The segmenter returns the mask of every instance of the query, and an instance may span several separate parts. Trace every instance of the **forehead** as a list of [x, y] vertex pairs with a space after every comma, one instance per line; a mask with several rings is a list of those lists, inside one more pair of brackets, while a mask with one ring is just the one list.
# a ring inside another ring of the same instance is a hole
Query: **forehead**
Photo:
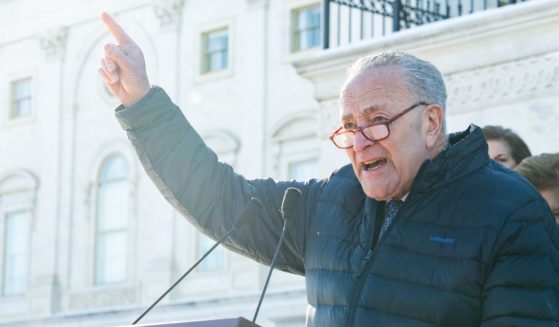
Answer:
[[341, 113], [342, 117], [360, 115], [382, 110], [393, 111], [400, 110], [399, 104], [410, 102], [412, 97], [408, 89], [405, 77], [397, 67], [383, 67], [379, 68], [371, 68], [354, 76], [348, 80], [342, 89], [340, 96]]
[[506, 154], [510, 154], [511, 151], [509, 146], [505, 140], [499, 139], [494, 139], [490, 140], [486, 140], [489, 148], [489, 152], [493, 155]]

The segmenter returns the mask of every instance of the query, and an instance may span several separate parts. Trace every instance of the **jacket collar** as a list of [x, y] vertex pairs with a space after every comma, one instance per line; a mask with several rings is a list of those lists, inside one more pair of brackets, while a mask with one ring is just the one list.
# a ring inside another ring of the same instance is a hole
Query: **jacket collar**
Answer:
[[465, 131], [451, 134], [449, 136], [449, 146], [434, 158], [423, 163], [412, 185], [411, 192], [428, 192], [452, 182], [470, 173], [483, 167], [489, 162], [488, 147], [481, 128], [472, 124]]

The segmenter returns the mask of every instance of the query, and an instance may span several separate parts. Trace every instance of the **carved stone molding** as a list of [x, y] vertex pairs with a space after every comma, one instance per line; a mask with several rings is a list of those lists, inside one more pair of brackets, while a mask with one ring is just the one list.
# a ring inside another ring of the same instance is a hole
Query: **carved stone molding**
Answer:
[[40, 44], [42, 49], [45, 53], [46, 57], [51, 58], [55, 57], [60, 58], [64, 54], [66, 47], [68, 32], [68, 27], [59, 27], [59, 28], [48, 30], [43, 33], [40, 37]]
[[184, 8], [184, 0], [151, 0], [151, 4], [154, 12], [162, 27], [168, 26], [172, 26], [178, 23], [181, 17], [183, 6]]
[[136, 303], [137, 299], [137, 291], [135, 287], [127, 287], [125, 288], [103, 289], [87, 291], [78, 293], [70, 294], [68, 306], [70, 311], [110, 307], [128, 305]]
[[542, 92], [559, 89], [559, 53], [552, 53], [546, 55], [518, 60], [489, 66], [445, 76], [448, 93], [448, 104], [449, 112], [454, 113], [473, 111], [483, 106], [523, 98], [527, 98]]
[[269, 4], [269, 0], [246, 0], [247, 7], [250, 9], [254, 9], [263, 8], [267, 7]]
[[339, 119], [339, 104], [337, 99], [333, 99], [320, 102], [319, 115], [319, 133], [321, 138], [325, 138], [329, 136], [340, 124]]
[[[528, 99], [545, 92], [559, 91], [559, 52], [555, 52], [544, 55], [481, 67], [468, 71], [445, 75], [445, 81], [447, 86], [448, 98], [447, 106], [450, 114], [477, 110], [484, 106], [490, 106], [521, 99]], [[339, 108], [337, 99], [330, 99], [320, 102], [319, 117], [320, 137], [328, 137], [339, 125]]]

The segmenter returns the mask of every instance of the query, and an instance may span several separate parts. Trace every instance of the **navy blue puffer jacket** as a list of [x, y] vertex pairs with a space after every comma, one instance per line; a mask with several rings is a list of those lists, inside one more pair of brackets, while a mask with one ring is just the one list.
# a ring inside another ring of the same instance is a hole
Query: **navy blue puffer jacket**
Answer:
[[293, 186], [303, 190], [303, 201], [296, 218], [290, 221], [287, 238], [279, 258], [279, 268], [306, 276], [308, 306], [307, 325], [315, 326], [559, 326], [559, 230], [545, 202], [526, 180], [487, 157], [487, 146], [480, 129], [474, 126], [450, 137], [450, 147], [435, 158], [424, 163], [414, 181], [410, 193], [388, 231], [378, 241], [373, 230], [382, 224], [385, 204], [366, 197], [350, 166], [345, 166], [324, 180], [313, 180], [306, 183], [247, 180], [219, 162], [161, 88], [153, 88], [146, 97], [132, 107], [117, 112], [118, 119], [127, 132], [146, 170], [165, 197], [195, 225], [215, 239], [231, 227], [232, 222], [222, 217], [234, 217], [254, 195], [267, 205], [264, 211], [249, 228], [237, 232], [226, 242], [229, 248], [267, 265], [270, 261], [283, 224], [278, 212], [284, 190]]

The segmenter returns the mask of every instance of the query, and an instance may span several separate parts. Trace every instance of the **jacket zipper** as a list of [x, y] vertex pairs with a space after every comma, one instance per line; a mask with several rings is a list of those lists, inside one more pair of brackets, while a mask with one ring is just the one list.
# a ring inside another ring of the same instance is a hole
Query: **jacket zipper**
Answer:
[[[372, 225], [371, 236], [368, 242], [368, 251], [365, 256], [362, 260], [361, 266], [357, 272], [357, 280], [355, 285], [353, 289], [353, 294], [350, 301], [349, 305], [349, 309], [347, 322], [346, 326], [351, 327], [354, 323], [356, 310], [357, 308], [357, 303], [362, 292], [362, 289], [366, 279], [363, 272], [367, 271], [369, 265], [374, 254], [374, 250], [377, 247], [380, 240], [377, 240], [376, 247], [374, 243], [375, 241], [375, 221], [372, 221]], [[384, 208], [385, 204], [377, 202], [377, 207], [374, 209], [375, 217], [384, 216], [385, 212]], [[380, 237], [380, 230], [379, 235]]]
[[357, 273], [357, 282], [355, 286], [349, 309], [347, 326], [352, 327], [355, 319], [355, 314], [357, 307], [357, 303], [359, 298], [366, 279], [363, 273], [367, 270], [374, 252], [371, 248], [369, 250], [364, 258], [363, 258], [361, 267]]
[[[400, 215], [401, 211], [401, 207], [399, 212], [397, 213], [393, 221], [390, 225], [387, 230], [380, 235], [378, 240], [376, 244], [377, 245], [373, 244], [374, 235], [371, 235], [370, 242], [369, 250], [365, 256], [362, 260], [361, 268], [357, 272], [357, 280], [350, 303], [348, 315], [347, 327], [352, 327], [354, 323], [357, 306], [357, 303], [362, 293], [362, 291], [366, 278], [366, 274], [363, 274], [368, 270], [370, 265], [373, 261], [372, 258], [376, 254], [377, 250], [380, 246], [385, 237], [391, 230], [396, 220]], [[383, 216], [385, 214], [384, 209], [382, 212]], [[377, 212], [378, 215], [378, 209]]]

